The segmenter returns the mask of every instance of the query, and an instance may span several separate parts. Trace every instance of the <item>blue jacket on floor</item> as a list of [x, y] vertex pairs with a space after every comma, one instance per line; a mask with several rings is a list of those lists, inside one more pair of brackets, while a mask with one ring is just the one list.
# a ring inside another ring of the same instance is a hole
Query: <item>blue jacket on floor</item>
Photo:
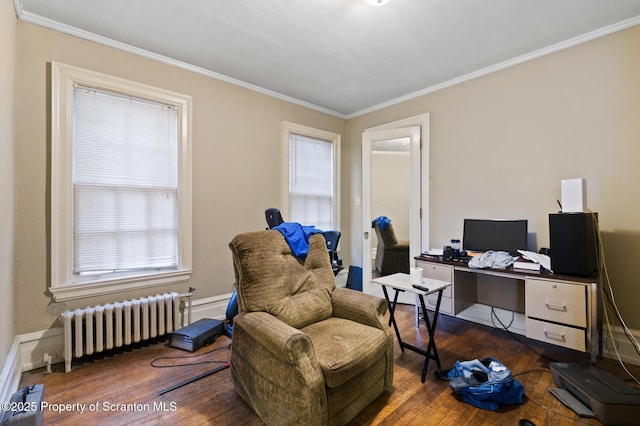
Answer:
[[455, 367], [448, 373], [450, 387], [456, 393], [460, 395], [463, 401], [478, 408], [489, 410], [497, 410], [500, 404], [522, 404], [524, 393], [524, 388], [521, 383], [514, 379], [510, 370], [496, 359], [488, 357], [480, 361], [476, 359], [462, 362], [456, 361]]

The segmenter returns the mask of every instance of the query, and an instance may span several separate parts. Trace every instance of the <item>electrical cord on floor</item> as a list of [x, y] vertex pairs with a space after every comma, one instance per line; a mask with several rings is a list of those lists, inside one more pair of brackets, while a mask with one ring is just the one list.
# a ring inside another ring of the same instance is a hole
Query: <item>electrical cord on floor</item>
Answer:
[[150, 363], [152, 367], [157, 368], [166, 368], [188, 366], [192, 366], [206, 364], [226, 364], [230, 361], [214, 360], [207, 360], [195, 362], [176, 364], [160, 365], [156, 365], [157, 362], [163, 360], [172, 360], [191, 359], [201, 357], [208, 354], [224, 349], [231, 350], [231, 344], [216, 348], [200, 354], [187, 355], [183, 356], [164, 356], [153, 359]]

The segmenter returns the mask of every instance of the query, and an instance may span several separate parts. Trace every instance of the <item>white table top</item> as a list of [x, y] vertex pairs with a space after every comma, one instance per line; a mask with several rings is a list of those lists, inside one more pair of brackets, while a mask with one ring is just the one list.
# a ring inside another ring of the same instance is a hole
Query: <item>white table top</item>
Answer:
[[380, 285], [424, 295], [430, 294], [441, 290], [451, 285], [451, 282], [442, 281], [428, 278], [422, 278], [423, 284], [421, 284], [429, 289], [427, 292], [414, 288], [410, 281], [410, 275], [405, 273], [397, 273], [373, 279], [371, 282]]

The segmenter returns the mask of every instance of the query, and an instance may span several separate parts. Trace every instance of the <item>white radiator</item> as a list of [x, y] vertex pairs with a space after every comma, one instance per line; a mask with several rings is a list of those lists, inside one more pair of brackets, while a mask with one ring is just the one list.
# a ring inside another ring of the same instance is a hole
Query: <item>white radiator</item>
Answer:
[[80, 309], [66, 311], [61, 314], [64, 330], [64, 348], [65, 372], [70, 372], [72, 359], [121, 347], [151, 339], [168, 334], [179, 328], [180, 305], [181, 295], [176, 292], [163, 294]]

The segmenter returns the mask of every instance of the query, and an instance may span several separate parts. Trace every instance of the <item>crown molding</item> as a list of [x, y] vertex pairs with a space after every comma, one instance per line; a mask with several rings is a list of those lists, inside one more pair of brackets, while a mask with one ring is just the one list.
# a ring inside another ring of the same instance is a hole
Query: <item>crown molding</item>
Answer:
[[346, 115], [320, 106], [255, 85], [178, 60], [177, 60], [158, 54], [124, 43], [42, 17], [22, 10], [20, 0], [15, 0], [17, 16], [19, 20], [73, 36], [99, 44], [153, 60], [188, 71], [221, 81], [278, 99], [344, 119]]
[[17, 19], [47, 28], [150, 59], [234, 85], [281, 100], [347, 120], [405, 102], [471, 80], [578, 45], [627, 29], [640, 24], [640, 15], [614, 24], [567, 40], [494, 65], [426, 88], [355, 112], [346, 114], [335, 111], [255, 85], [190, 64], [180, 61], [101, 36], [23, 11], [21, 0], [14, 0]]
[[572, 47], [618, 32], [640, 24], [640, 15], [617, 23], [567, 40], [517, 57], [480, 70], [429, 87], [370, 107], [353, 113], [347, 114], [346, 119], [350, 119], [391, 106], [462, 83], [529, 61]]

